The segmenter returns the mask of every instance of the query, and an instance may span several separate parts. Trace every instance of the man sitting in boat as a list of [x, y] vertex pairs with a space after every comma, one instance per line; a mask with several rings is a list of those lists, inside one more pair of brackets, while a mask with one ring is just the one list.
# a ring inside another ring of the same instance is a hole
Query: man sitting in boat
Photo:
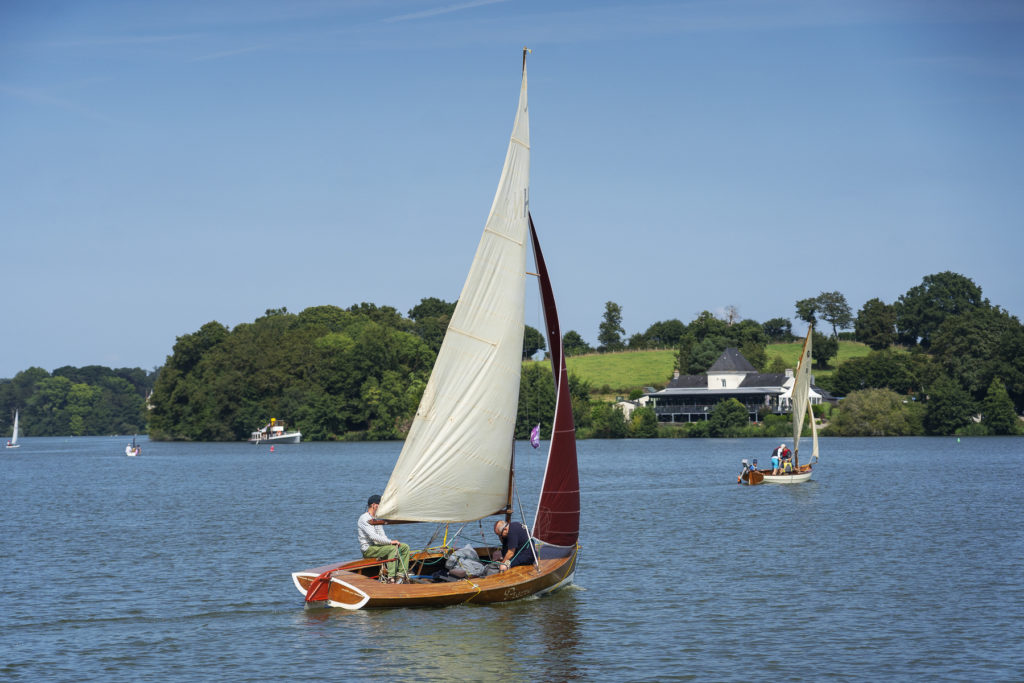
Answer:
[[379, 495], [371, 495], [368, 500], [366, 511], [359, 517], [357, 527], [359, 541], [363, 558], [385, 559], [380, 571], [380, 580], [392, 583], [408, 581], [408, 569], [410, 550], [409, 546], [396, 540], [391, 540], [384, 532], [382, 526], [375, 526], [370, 523], [374, 517], [381, 499]]
[[741, 474], [737, 478], [737, 483], [740, 484], [747, 480], [749, 476], [750, 469], [747, 459], [742, 459], [741, 463], [742, 467]]
[[507, 522], [500, 519], [495, 525], [494, 530], [502, 542], [500, 557], [496, 558], [500, 561], [498, 571], [503, 572], [515, 566], [530, 565], [534, 563], [534, 550], [530, 541], [530, 537], [524, 525], [518, 522]]

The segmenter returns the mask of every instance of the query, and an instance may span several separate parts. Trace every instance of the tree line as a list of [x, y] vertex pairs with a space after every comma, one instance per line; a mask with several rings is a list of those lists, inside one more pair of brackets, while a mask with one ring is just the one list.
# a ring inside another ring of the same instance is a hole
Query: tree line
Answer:
[[[456, 304], [427, 297], [404, 316], [393, 307], [362, 303], [345, 308], [318, 305], [293, 315], [286, 308], [268, 309], [263, 317], [230, 329], [214, 320], [178, 338], [163, 367], [149, 374], [139, 369], [59, 368], [52, 373], [34, 367], [0, 383], [0, 427], [9, 434], [15, 408], [20, 409], [23, 433], [37, 435], [133, 433], [149, 430], [152, 439], [239, 440], [273, 417], [288, 420], [312, 440], [404, 438]], [[870, 355], [845, 362], [816, 384], [843, 398], [837, 410], [824, 409], [831, 434], [886, 434], [1015, 433], [1024, 403], [1024, 329], [1019, 320], [983, 297], [980, 287], [962, 275], [946, 272], [930, 275], [890, 304], [872, 298], [854, 315], [841, 292], [827, 292], [795, 302], [795, 317], [825, 330], [815, 332], [814, 356], [816, 367], [827, 368], [843, 336], [871, 346]], [[705, 372], [726, 347], [736, 347], [759, 371], [782, 373], [786, 362], [767, 353], [768, 344], [795, 340], [789, 318], [777, 317], [761, 323], [741, 317], [732, 305], [721, 316], [704, 311], [688, 324], [676, 319], [660, 321], [626, 339], [620, 305], [607, 302], [595, 350], [573, 329], [563, 335], [566, 354], [657, 348], [676, 349], [676, 370], [685, 375]], [[591, 386], [571, 375], [570, 383], [578, 433], [582, 436], [639, 437], [666, 435], [651, 409], [637, 409], [629, 422], [610, 402], [591, 401]], [[546, 435], [554, 403], [554, 388], [548, 368], [525, 364], [516, 434], [523, 438], [538, 421]], [[725, 404], [715, 420], [688, 427], [691, 436], [735, 435], [747, 430], [744, 412]], [[526, 359], [545, 349], [544, 335], [527, 325], [522, 354]], [[759, 428], [781, 431], [778, 416], [766, 416]]]
[[51, 373], [41, 368], [33, 367], [18, 373], [13, 379], [0, 379], [0, 433], [10, 435], [15, 411], [19, 412], [19, 431], [24, 435], [40, 436], [133, 434], [145, 432], [147, 419], [145, 400], [155, 381], [155, 373], [136, 368], [113, 369], [96, 365], [79, 368], [68, 366], [57, 368]]
[[[890, 304], [873, 297], [854, 315], [841, 291], [825, 292], [795, 302], [795, 318], [832, 333], [828, 335], [815, 330], [812, 348], [816, 368], [825, 369], [836, 354], [840, 337], [862, 342], [873, 350], [866, 356], [839, 365], [832, 374], [817, 378], [817, 385], [842, 398], [836, 410], [826, 405], [822, 411], [829, 420], [828, 435], [952, 435], [1021, 434], [1019, 415], [1024, 409], [1024, 328], [1018, 318], [983, 297], [981, 287], [963, 275], [947, 271], [929, 275]], [[761, 372], [781, 372], [786, 364], [765, 354], [766, 343], [794, 340], [789, 319], [775, 318], [764, 323], [741, 319], [735, 307], [728, 307], [724, 315], [715, 316], [705, 310], [687, 325], [678, 320], [661, 321], [624, 341], [620, 306], [608, 301], [599, 336], [600, 350], [678, 348], [676, 368], [683, 375], [704, 373], [727, 346], [736, 347]], [[756, 434], [772, 425], [773, 419], [751, 430], [737, 406], [718, 405], [726, 418], [688, 426], [693, 436]]]

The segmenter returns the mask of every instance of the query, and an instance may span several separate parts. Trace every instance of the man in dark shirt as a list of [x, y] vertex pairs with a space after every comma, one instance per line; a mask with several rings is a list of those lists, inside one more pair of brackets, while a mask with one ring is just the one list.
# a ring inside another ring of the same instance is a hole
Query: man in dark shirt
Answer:
[[530, 541], [529, 535], [524, 525], [518, 522], [506, 522], [500, 519], [495, 525], [494, 530], [501, 540], [502, 544], [499, 571], [503, 572], [514, 566], [529, 565], [534, 564], [534, 553]]

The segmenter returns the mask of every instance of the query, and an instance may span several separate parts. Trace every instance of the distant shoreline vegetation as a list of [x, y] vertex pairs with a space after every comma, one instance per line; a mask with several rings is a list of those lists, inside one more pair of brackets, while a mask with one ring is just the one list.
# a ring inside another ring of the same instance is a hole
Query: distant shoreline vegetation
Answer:
[[[163, 367], [151, 373], [138, 369], [80, 368], [28, 369], [0, 382], [0, 434], [10, 435], [14, 411], [19, 408], [22, 436], [86, 435], [148, 433], [155, 440], [240, 441], [274, 416], [302, 430], [304, 440], [327, 441], [395, 440], [405, 438], [456, 304], [426, 297], [405, 316], [392, 307], [363, 303], [345, 308], [317, 305], [294, 315], [282, 307], [232, 329], [214, 321], [178, 338]], [[795, 302], [796, 318], [815, 324], [815, 384], [842, 398], [837, 405], [815, 406], [822, 436], [991, 435], [1024, 433], [1019, 416], [1024, 407], [1024, 327], [1017, 318], [982, 297], [980, 288], [963, 275], [947, 272], [930, 275], [890, 304], [872, 298], [854, 316], [841, 292], [827, 292]], [[637, 407], [627, 421], [616, 404], [664, 386], [676, 369], [685, 374], [702, 374], [726, 347], [736, 347], [759, 371], [778, 373], [795, 366], [800, 346], [793, 336], [789, 317], [759, 322], [741, 318], [735, 306], [716, 316], [705, 310], [687, 325], [677, 319], [660, 321], [626, 339], [620, 306], [608, 301], [600, 327], [599, 345], [595, 350], [573, 329], [563, 335], [578, 438], [786, 437], [791, 431], [789, 416], [765, 414], [754, 424], [728, 400], [716, 405], [706, 421], [683, 424], [659, 423], [651, 407]], [[529, 361], [545, 349], [544, 335], [527, 325], [516, 436], [524, 439], [537, 421], [545, 438], [551, 427], [540, 417], [553, 414], [554, 391], [549, 361]]]

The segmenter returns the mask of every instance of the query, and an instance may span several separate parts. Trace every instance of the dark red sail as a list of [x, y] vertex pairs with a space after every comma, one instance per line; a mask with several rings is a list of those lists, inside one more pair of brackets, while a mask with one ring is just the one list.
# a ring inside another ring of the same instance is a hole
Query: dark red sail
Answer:
[[536, 264], [538, 269], [548, 342], [556, 390], [556, 405], [548, 457], [533, 534], [535, 538], [547, 544], [566, 547], [575, 545], [578, 540], [580, 516], [580, 493], [574, 424], [567, 372], [555, 302], [548, 274], [531, 215], [530, 228]]

